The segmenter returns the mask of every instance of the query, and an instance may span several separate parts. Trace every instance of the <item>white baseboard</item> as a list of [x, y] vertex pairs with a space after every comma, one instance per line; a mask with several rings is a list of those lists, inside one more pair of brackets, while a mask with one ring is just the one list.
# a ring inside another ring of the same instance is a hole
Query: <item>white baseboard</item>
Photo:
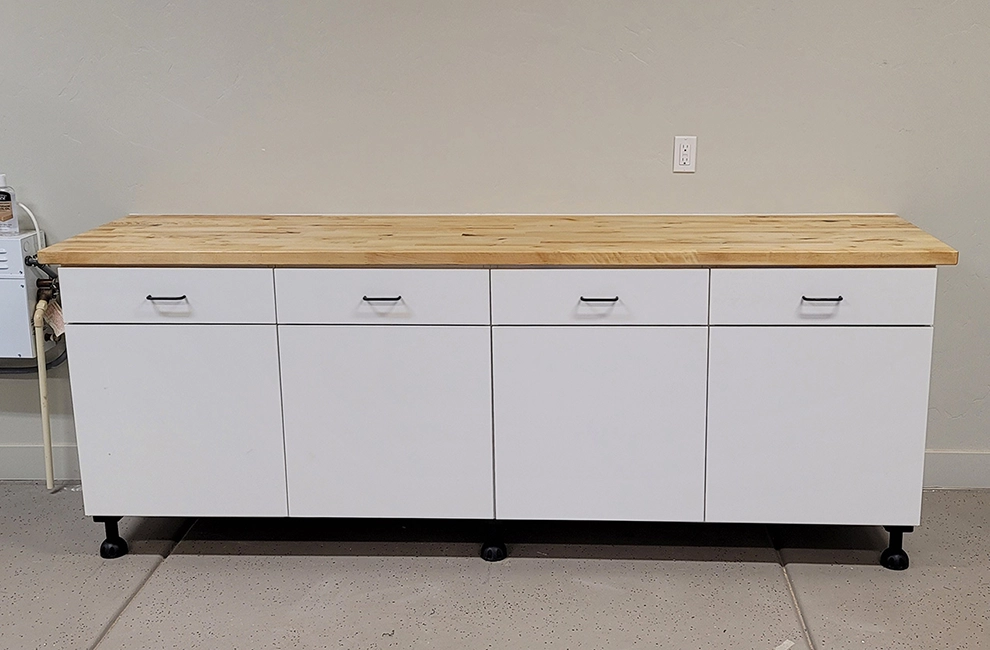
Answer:
[[[45, 480], [44, 454], [42, 445], [0, 445], [0, 480]], [[75, 446], [53, 446], [53, 459], [54, 475], [57, 480], [79, 480], [78, 459]]]
[[924, 478], [924, 486], [930, 488], [990, 488], [990, 451], [974, 450], [927, 450], [926, 455]]

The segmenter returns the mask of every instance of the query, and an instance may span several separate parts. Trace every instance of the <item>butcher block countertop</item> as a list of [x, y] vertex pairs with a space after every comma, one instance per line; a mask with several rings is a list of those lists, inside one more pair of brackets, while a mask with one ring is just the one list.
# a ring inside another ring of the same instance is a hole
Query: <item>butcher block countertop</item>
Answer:
[[107, 224], [44, 249], [38, 256], [42, 263], [75, 266], [398, 267], [514, 267], [537, 266], [620, 267], [925, 266], [957, 264], [958, 252], [896, 215], [739, 215], [735, 216], [593, 215], [572, 216], [524, 215], [362, 216], [259, 216], [133, 215]]

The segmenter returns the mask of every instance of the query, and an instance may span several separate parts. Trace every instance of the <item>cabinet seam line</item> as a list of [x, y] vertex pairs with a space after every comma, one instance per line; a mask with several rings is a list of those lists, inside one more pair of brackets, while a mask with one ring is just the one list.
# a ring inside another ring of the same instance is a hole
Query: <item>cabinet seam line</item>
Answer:
[[710, 406], [709, 402], [711, 367], [711, 280], [711, 269], [709, 269], [708, 276], [708, 307], [706, 331], [706, 387], [705, 410], [705, 430], [704, 453], [703, 494], [703, 516], [702, 521], [707, 523], [707, 479], [709, 414]]
[[491, 406], [491, 436], [492, 458], [492, 506], [493, 504], [492, 517], [493, 521], [497, 520], [496, 473], [495, 444], [495, 411], [494, 394], [495, 390], [494, 381], [494, 335], [493, 318], [491, 270], [489, 269], [488, 274], [489, 278], [489, 323], [488, 327], [489, 333], [490, 361], [490, 384]]
[[290, 516], [289, 505], [289, 495], [287, 457], [285, 429], [284, 393], [282, 372], [280, 334], [280, 325], [278, 324], [277, 293], [277, 284], [275, 281], [275, 268], [272, 269], [273, 291], [273, 296], [276, 315], [276, 324], [275, 329], [279, 387], [279, 395], [280, 417], [282, 431], [283, 453], [283, 467], [285, 487], [286, 517]]

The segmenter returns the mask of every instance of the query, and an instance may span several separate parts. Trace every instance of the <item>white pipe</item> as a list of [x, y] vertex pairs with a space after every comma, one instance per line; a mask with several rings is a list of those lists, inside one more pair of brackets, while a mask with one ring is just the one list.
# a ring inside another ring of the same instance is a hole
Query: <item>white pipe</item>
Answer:
[[39, 300], [36, 307], [33, 318], [35, 333], [36, 352], [38, 367], [40, 399], [46, 476], [46, 485], [48, 490], [54, 490], [54, 477], [50, 419], [48, 399], [47, 364], [44, 341], [44, 314], [48, 304], [48, 300]]

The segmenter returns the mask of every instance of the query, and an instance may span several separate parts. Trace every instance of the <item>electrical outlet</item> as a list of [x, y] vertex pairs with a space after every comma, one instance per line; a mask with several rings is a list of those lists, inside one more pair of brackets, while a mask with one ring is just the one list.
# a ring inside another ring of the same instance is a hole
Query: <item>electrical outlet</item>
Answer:
[[673, 172], [695, 173], [697, 144], [697, 136], [675, 136], [674, 149]]

